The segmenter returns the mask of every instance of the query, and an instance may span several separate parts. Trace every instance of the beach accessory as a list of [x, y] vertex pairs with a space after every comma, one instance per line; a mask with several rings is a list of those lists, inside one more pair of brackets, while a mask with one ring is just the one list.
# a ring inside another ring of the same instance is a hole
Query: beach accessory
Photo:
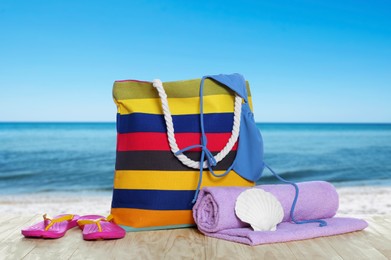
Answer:
[[235, 204], [235, 213], [238, 218], [242, 221], [249, 224], [256, 231], [275, 231], [277, 224], [281, 223], [284, 216], [284, 212], [281, 204], [274, 195], [261, 189], [254, 188], [246, 190], [239, 194]]
[[44, 220], [38, 223], [26, 228], [21, 230], [21, 232], [25, 237], [44, 238], [51, 238], [53, 239], [63, 237], [67, 231], [77, 225], [77, 221], [80, 217], [77, 215], [66, 214], [64, 215], [59, 215], [53, 218], [49, 218], [46, 213], [42, 216]]
[[207, 186], [253, 186], [255, 181], [261, 176], [264, 167], [262, 139], [255, 123], [251, 109], [251, 98], [248, 84], [240, 74], [206, 76], [201, 79], [163, 83], [159, 80], [148, 82], [130, 80], [114, 82], [113, 91], [114, 100], [118, 108], [117, 119], [117, 147], [116, 166], [111, 214], [115, 216], [116, 222], [129, 231], [185, 227], [194, 225], [191, 210], [200, 188]]
[[[280, 202], [284, 211], [283, 222], [277, 225], [276, 231], [253, 231], [247, 223], [241, 221], [235, 214], [235, 204], [237, 199], [246, 188], [240, 187], [207, 187], [201, 190], [196, 203], [193, 209], [193, 215], [198, 228], [202, 233], [208, 236], [251, 245], [307, 239], [323, 236], [327, 236], [346, 233], [364, 229], [368, 225], [364, 220], [352, 218], [344, 218], [334, 217], [338, 209], [339, 202], [338, 198], [338, 194], [334, 186], [329, 183], [321, 181], [315, 181], [313, 182], [304, 182], [296, 184], [300, 191], [300, 196], [297, 202], [295, 210], [295, 217], [297, 222], [306, 223], [302, 226], [292, 222], [291, 206], [295, 196], [296, 189], [290, 185], [285, 184], [267, 185], [259, 185], [254, 188], [261, 189], [274, 195]], [[327, 220], [327, 225], [320, 228], [318, 223], [313, 221], [305, 222], [306, 220], [317, 219]]]
[[118, 225], [114, 223], [112, 214], [106, 218], [102, 216], [96, 215], [87, 215], [79, 218], [77, 224], [82, 230], [83, 238], [84, 240], [113, 239], [118, 239], [122, 238], [126, 235], [126, 231]]

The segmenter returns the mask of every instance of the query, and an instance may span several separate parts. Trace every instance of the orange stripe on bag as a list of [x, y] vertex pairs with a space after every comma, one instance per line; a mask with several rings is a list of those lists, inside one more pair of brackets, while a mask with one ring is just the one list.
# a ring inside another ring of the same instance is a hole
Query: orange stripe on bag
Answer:
[[112, 208], [111, 214], [115, 215], [115, 223], [136, 228], [152, 227], [163, 226], [178, 225], [183, 224], [195, 224], [193, 219], [191, 210], [148, 210], [129, 208]]
[[[199, 176], [199, 171], [158, 171], [136, 170], [118, 170], [115, 172], [114, 185], [114, 189], [126, 189], [149, 190], [195, 190]], [[204, 171], [201, 187], [212, 186], [254, 186], [254, 182], [246, 180], [233, 171], [224, 177], [221, 178], [213, 176], [209, 171]], [[221, 174], [225, 171], [215, 171], [216, 174]]]

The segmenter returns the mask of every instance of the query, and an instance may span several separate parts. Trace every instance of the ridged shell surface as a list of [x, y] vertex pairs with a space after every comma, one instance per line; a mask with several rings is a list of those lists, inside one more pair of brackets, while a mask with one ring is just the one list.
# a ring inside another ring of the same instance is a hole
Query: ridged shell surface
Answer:
[[235, 208], [235, 212], [238, 218], [242, 221], [250, 224], [254, 231], [276, 231], [277, 224], [281, 223], [284, 216], [284, 212], [281, 204], [276, 197], [272, 194], [261, 189], [253, 188], [245, 191], [241, 193], [238, 197], [236, 201]]

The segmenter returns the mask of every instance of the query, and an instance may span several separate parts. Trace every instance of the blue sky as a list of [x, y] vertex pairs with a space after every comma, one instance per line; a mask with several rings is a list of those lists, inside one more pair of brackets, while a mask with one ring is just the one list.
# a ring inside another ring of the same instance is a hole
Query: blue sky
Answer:
[[236, 72], [243, 74], [249, 81], [252, 88], [256, 121], [262, 122], [391, 122], [391, 3], [387, 1], [149, 1], [36, 1], [1, 0], [0, 5], [0, 121], [114, 121], [116, 111], [111, 94], [113, 81], [119, 79], [131, 79], [150, 80], [157, 78], [167, 81], [197, 78], [207, 74], [231, 73]]

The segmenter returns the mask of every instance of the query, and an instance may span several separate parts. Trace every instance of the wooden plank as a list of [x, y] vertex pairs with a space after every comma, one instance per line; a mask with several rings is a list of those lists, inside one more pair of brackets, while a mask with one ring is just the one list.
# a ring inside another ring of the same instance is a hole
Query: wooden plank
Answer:
[[313, 238], [315, 239], [310, 239], [298, 241], [287, 242], [286, 244], [289, 248], [294, 256], [298, 259], [305, 259], [311, 256], [311, 259], [326, 259], [339, 260], [343, 259], [339, 254], [329, 243], [326, 238]]
[[[205, 242], [205, 237], [198, 232], [197, 229], [191, 228], [186, 229], [176, 230], [172, 230], [168, 234], [167, 242], [162, 251], [162, 255], [164, 259], [205, 259], [206, 257], [204, 246]], [[158, 235], [165, 232], [159, 232]]]
[[[382, 235], [375, 237], [371, 235], [370, 231], [362, 231], [364, 232], [360, 232], [355, 236], [355, 240], [359, 240], [361, 244], [366, 244], [366, 247], [371, 250], [375, 250], [379, 252], [381, 254], [376, 254], [376, 257], [373, 253], [373, 259], [391, 259], [391, 243], [390, 239], [386, 239], [384, 236], [383, 240], [381, 237]], [[379, 258], [377, 258], [377, 255], [379, 255]], [[383, 255], [384, 257], [380, 256]]]
[[365, 260], [370, 259], [387, 259], [385, 256], [370, 244], [367, 243], [366, 239], [363, 239], [362, 235], [363, 231], [357, 231], [359, 232], [354, 232], [340, 235], [332, 236], [326, 238], [330, 244], [338, 253], [343, 259], [361, 259]]
[[389, 259], [391, 259], [391, 223], [384, 217], [373, 217], [367, 219], [369, 227], [361, 233], [365, 235], [364, 238], [370, 244], [385, 256]]
[[[240, 256], [240, 259], [250, 259], [249, 253], [252, 249], [251, 247], [240, 244], [218, 239], [207, 237], [206, 240], [206, 247], [205, 249], [208, 259], [238, 259], [238, 256]], [[265, 253], [267, 250], [263, 247], [259, 249], [260, 255]], [[259, 260], [263, 258], [260, 256]]]
[[170, 234], [172, 233], [171, 229], [166, 231], [156, 231], [128, 233], [128, 235], [131, 239], [131, 243], [128, 244], [127, 250], [128, 254], [133, 257], [137, 256], [141, 259], [161, 259], [169, 240]]
[[11, 235], [18, 233], [20, 234], [22, 228], [26, 227], [36, 222], [38, 217], [37, 215], [30, 217], [14, 215], [7, 215], [9, 214], [1, 216], [0, 221], [0, 242], [7, 241], [5, 240], [9, 241]]
[[206, 243], [205, 247], [207, 259], [238, 259], [239, 255], [241, 259], [293, 259], [292, 254], [286, 244], [281, 243], [277, 244], [271, 244], [254, 246], [250, 246], [242, 244], [236, 243], [214, 238], [209, 237], [205, 239], [207, 243]]
[[25, 239], [21, 234], [21, 229], [30, 225], [36, 222], [39, 216], [28, 217], [24, 216], [10, 215], [3, 215], [0, 220], [0, 256], [2, 256], [6, 259], [21, 259], [27, 255], [31, 251], [35, 248], [40, 241], [34, 240]]
[[126, 256], [125, 252], [130, 249], [126, 247], [119, 247], [118, 244], [121, 243], [125, 244], [130, 240], [128, 236], [123, 239], [119, 240], [107, 240], [91, 241], [87, 241], [83, 240], [80, 230], [78, 236], [73, 236], [72, 239], [76, 242], [71, 246], [72, 254], [68, 257], [71, 259], [127, 259], [120, 256]]
[[[109, 259], [113, 258], [124, 259], [129, 258], [152, 259], [174, 259], [178, 258], [183, 259], [205, 259], [204, 242], [204, 237], [197, 233], [197, 231], [193, 229], [179, 229], [177, 230], [170, 230], [127, 233], [125, 239], [109, 241], [83, 241], [79, 242], [79, 248], [76, 249], [71, 258], [77, 258], [91, 259], [104, 258]], [[89, 256], [85, 256], [85, 251], [89, 252]]]
[[342, 235], [291, 242], [262, 245], [254, 247], [204, 236], [195, 229], [183, 229], [145, 232], [128, 233], [124, 239], [107, 241], [84, 241], [80, 230], [76, 228], [69, 230], [63, 238], [54, 240], [45, 239], [26, 239], [20, 233], [20, 229], [41, 220], [41, 216], [28, 217], [8, 215], [10, 216], [0, 216], [0, 258], [9, 259], [41, 259], [41, 257], [59, 259], [192, 259], [320, 259], [391, 259], [391, 216], [380, 216], [368, 218], [369, 226], [366, 230]]
[[[277, 243], [273, 244], [268, 244], [264, 245], [254, 246], [250, 252], [249, 257], [252, 259], [297, 259], [293, 254], [289, 247], [288, 247], [287, 243]], [[265, 252], [264, 249], [268, 249]]]
[[70, 230], [69, 229], [63, 238], [57, 239], [41, 239], [21, 238], [26, 242], [34, 241], [36, 245], [33, 249], [27, 253], [24, 259], [38, 259], [43, 256], [48, 259], [68, 259], [72, 256], [74, 252], [79, 246], [80, 241], [82, 241], [80, 229], [76, 227]]
[[204, 242], [205, 238], [194, 229], [190, 228], [186, 229], [180, 229], [157, 231], [155, 231], [128, 233], [127, 236], [128, 241], [119, 241], [121, 248], [126, 248], [125, 253], [119, 257], [131, 257], [143, 259], [205, 259]]
[[3, 260], [4, 259], [21, 259], [23, 258], [31, 251], [36, 247], [37, 242], [33, 241], [23, 241], [18, 243], [10, 242], [2, 242], [0, 245], [0, 254]]

